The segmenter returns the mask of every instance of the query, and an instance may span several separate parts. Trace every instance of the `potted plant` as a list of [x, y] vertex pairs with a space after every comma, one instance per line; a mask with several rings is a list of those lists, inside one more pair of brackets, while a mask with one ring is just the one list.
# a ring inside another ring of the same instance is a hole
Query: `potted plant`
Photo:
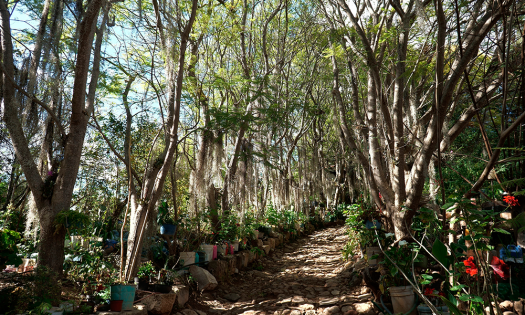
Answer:
[[148, 290], [151, 277], [155, 275], [155, 269], [151, 261], [148, 261], [141, 264], [138, 271], [137, 276], [139, 278], [139, 282], [138, 287], [141, 290]]
[[170, 214], [167, 202], [163, 201], [159, 207], [158, 207], [157, 222], [160, 226], [160, 234], [162, 235], [166, 235], [171, 236], [175, 235], [176, 229], [176, 225], [174, 220]]
[[154, 291], [160, 293], [168, 293], [171, 291], [173, 283], [174, 283], [174, 274], [170, 271], [165, 269], [161, 269], [159, 272], [158, 277], [158, 283], [156, 283], [154, 287]]
[[409, 277], [412, 275], [412, 262], [416, 260], [417, 254], [417, 244], [412, 244], [402, 240], [398, 244], [398, 246], [387, 247], [384, 251], [385, 259], [380, 264], [381, 280], [383, 283], [383, 287], [388, 287], [392, 302], [394, 313], [406, 313], [412, 309], [415, 303], [415, 298], [412, 286], [407, 283], [406, 279], [402, 275], [401, 271]]
[[231, 214], [221, 218], [221, 228], [218, 234], [218, 240], [221, 244], [220, 249], [222, 245], [223, 250], [220, 251], [224, 254], [227, 254], [231, 252], [231, 248], [238, 239], [240, 231], [240, 223], [238, 223], [238, 219], [235, 215]]
[[[443, 313], [441, 314], [446, 314], [450, 313], [448, 307], [444, 306], [438, 306], [440, 301], [441, 301], [440, 296], [444, 296], [446, 295], [442, 292], [433, 288], [429, 287], [426, 287], [428, 288], [425, 288], [423, 293], [436, 308], [439, 311]], [[432, 315], [433, 313], [430, 307], [429, 307], [424, 304], [420, 304], [417, 308], [419, 315]]]

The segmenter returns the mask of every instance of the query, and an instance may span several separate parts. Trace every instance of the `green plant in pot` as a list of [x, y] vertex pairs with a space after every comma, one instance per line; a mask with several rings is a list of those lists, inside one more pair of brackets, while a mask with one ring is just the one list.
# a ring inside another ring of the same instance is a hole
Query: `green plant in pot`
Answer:
[[173, 217], [171, 216], [168, 205], [166, 201], [165, 202], [164, 200], [158, 208], [157, 221], [158, 225], [160, 225], [160, 234], [163, 235], [168, 235], [170, 236], [175, 235], [177, 225]]
[[155, 287], [155, 292], [164, 293], [169, 293], [171, 290], [172, 286], [174, 282], [174, 274], [171, 270], [161, 269], [158, 274], [158, 280], [157, 278], [158, 283], [155, 284], [154, 289]]
[[155, 269], [151, 261], [148, 261], [141, 264], [138, 271], [137, 276], [139, 279], [139, 289], [142, 290], [148, 290], [148, 287], [150, 282], [150, 278], [155, 275]]
[[255, 234], [256, 227], [257, 225], [257, 221], [253, 213], [254, 212], [251, 212], [247, 211], [244, 215], [242, 222], [240, 225], [239, 230], [239, 238], [241, 241], [240, 247], [245, 248], [249, 245], [248, 240], [255, 239], [258, 237]]
[[[415, 303], [413, 288], [402, 275], [403, 272], [407, 277], [411, 278], [413, 272], [412, 267], [414, 262], [418, 261], [418, 247], [416, 243], [409, 243], [401, 239], [396, 246], [383, 246], [385, 259], [379, 263], [379, 269], [381, 274], [380, 281], [380, 287], [384, 294], [387, 287], [393, 302], [394, 313], [406, 313], [412, 309]], [[394, 239], [391, 237], [386, 237], [385, 243]]]
[[229, 214], [221, 217], [221, 228], [218, 234], [218, 240], [231, 243], [239, 238], [240, 226], [238, 222], [238, 218], [233, 214]]

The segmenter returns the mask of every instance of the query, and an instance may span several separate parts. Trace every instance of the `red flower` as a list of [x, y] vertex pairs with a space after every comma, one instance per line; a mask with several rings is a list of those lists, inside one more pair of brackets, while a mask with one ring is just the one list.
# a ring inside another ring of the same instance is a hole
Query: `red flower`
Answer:
[[[493, 256], [490, 265], [493, 268], [495, 276], [499, 276], [500, 278], [504, 280], [508, 279], [510, 274], [509, 270], [509, 266], [502, 260], [495, 256]], [[498, 277], [496, 277], [497, 281]]]
[[445, 293], [443, 292], [439, 292], [438, 295], [441, 296], [445, 297]]
[[239, 222], [238, 224], [237, 222], [236, 226], [240, 226]]
[[506, 196], [502, 199], [510, 206], [519, 206], [518, 200], [513, 196]]
[[425, 288], [424, 293], [424, 295], [429, 296], [429, 295], [433, 295], [434, 289], [430, 288]]
[[466, 267], [466, 273], [470, 275], [470, 276], [474, 276], [478, 274], [478, 270], [474, 262], [474, 257], [472, 256], [467, 259], [468, 260], [463, 261], [463, 262]]

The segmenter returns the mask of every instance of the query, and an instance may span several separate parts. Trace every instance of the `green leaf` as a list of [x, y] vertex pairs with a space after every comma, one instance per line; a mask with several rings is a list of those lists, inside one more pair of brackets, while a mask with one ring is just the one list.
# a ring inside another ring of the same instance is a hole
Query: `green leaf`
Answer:
[[465, 302], [469, 300], [471, 296], [469, 295], [461, 295], [459, 298], [460, 300]]
[[433, 279], [432, 275], [424, 274], [420, 275], [423, 276], [421, 277], [427, 280], [431, 280]]
[[447, 209], [451, 207], [456, 203], [454, 202], [451, 202], [447, 203], [441, 206], [441, 209]]
[[472, 296], [471, 300], [474, 302], [483, 303], [484, 301], [482, 297], [478, 296]]
[[438, 239], [436, 239], [433, 245], [432, 249], [432, 253], [436, 258], [439, 262], [445, 266], [448, 266], [448, 254], [446, 246]]
[[493, 230], [496, 232], [504, 234], [510, 235], [511, 233], [507, 231], [500, 228], [494, 228]]
[[484, 301], [480, 296], [474, 295], [461, 295], [459, 298], [460, 300], [465, 302], [470, 300], [470, 301], [474, 302], [483, 303]]
[[463, 315], [463, 314], [457, 307], [457, 306], [447, 299], [445, 297], [441, 296], [440, 297], [444, 303], [449, 309], [450, 312], [455, 315]]
[[458, 291], [462, 289], [463, 288], [467, 287], [466, 285], [462, 284], [458, 285], [456, 285], [450, 288], [451, 291]]

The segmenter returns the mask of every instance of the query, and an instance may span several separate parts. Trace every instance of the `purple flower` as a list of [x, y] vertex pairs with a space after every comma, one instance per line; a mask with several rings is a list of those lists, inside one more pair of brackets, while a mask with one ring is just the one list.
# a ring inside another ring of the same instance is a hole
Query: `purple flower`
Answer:
[[53, 171], [48, 171], [47, 176], [52, 176], [54, 174]]

